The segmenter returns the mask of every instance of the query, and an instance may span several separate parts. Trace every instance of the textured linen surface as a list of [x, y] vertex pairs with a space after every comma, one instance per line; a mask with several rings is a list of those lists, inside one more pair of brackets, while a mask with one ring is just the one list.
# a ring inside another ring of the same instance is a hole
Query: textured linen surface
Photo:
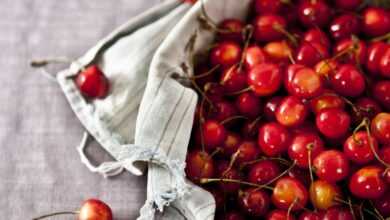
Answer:
[[[0, 214], [2, 219], [15, 220], [27, 220], [35, 216], [58, 210], [76, 210], [83, 200], [90, 197], [98, 197], [110, 204], [118, 220], [131, 220], [137, 217], [146, 195], [146, 177], [137, 177], [127, 172], [113, 179], [104, 179], [99, 175], [92, 173], [81, 163], [75, 147], [79, 144], [84, 129], [69, 106], [59, 86], [40, 75], [38, 70], [31, 69], [28, 64], [31, 58], [54, 57], [64, 56], [76, 58], [83, 54], [100, 39], [131, 18], [158, 4], [159, 0], [99, 0], [95, 1], [85, 0], [68, 0], [64, 1], [48, 0], [0, 0], [0, 62], [1, 66], [0, 83], [1, 90], [0, 95]], [[96, 162], [111, 160], [110, 156], [100, 147], [89, 147], [88, 153]], [[53, 73], [61, 69], [61, 66], [53, 66], [48, 69]], [[52, 219], [73, 219], [69, 215]]]

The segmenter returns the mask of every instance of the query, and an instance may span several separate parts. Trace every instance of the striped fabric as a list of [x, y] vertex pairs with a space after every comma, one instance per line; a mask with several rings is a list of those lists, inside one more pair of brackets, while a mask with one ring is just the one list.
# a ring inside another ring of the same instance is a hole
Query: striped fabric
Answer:
[[[90, 135], [94, 137], [124, 168], [136, 175], [142, 175], [148, 165], [148, 173], [147, 200], [139, 219], [150, 220], [154, 218], [171, 220], [180, 219], [205, 220], [214, 219], [215, 203], [211, 194], [183, 179], [182, 173], [193, 122], [193, 117], [198, 97], [194, 91], [174, 78], [172, 74], [185, 76], [182, 66], [187, 66], [191, 74], [190, 54], [185, 49], [191, 39], [196, 34], [195, 52], [199, 52], [211, 44], [214, 35], [209, 31], [203, 30], [197, 21], [202, 8], [199, 1], [194, 7], [176, 0], [165, 2], [125, 24], [101, 41], [68, 69], [58, 74], [58, 80], [73, 110]], [[79, 93], [71, 77], [78, 73], [81, 67], [92, 63], [98, 64], [109, 79], [113, 88], [106, 99], [87, 102]], [[208, 14], [217, 22], [229, 17], [244, 18], [251, 0], [209, 0], [204, 1]], [[163, 213], [155, 213], [156, 209], [161, 211], [167, 204]]]

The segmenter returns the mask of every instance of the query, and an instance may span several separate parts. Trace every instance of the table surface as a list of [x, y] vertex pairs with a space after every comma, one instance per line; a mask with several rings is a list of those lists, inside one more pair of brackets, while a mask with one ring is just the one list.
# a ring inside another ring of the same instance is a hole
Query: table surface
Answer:
[[[126, 173], [111, 179], [104, 179], [100, 175], [89, 172], [80, 161], [76, 148], [82, 138], [83, 128], [71, 110], [57, 84], [48, 80], [40, 75], [38, 70], [31, 69], [28, 64], [32, 58], [53, 57], [65, 56], [71, 58], [77, 58], [116, 27], [132, 17], [158, 3], [160, 0], [118, 0], [112, 1], [68, 0], [64, 1], [42, 0], [0, 0], [0, 65], [2, 69], [0, 76], [0, 213], [3, 219], [13, 220], [30, 219], [39, 215], [61, 210], [77, 210], [84, 199], [96, 197], [106, 201], [113, 209], [116, 220], [135, 219], [145, 198], [146, 177], [136, 177]], [[87, 152], [96, 162], [112, 159], [96, 145], [92, 145]], [[55, 66], [48, 69], [53, 72], [59, 70], [65, 66]], [[76, 219], [67, 216], [51, 219]]]

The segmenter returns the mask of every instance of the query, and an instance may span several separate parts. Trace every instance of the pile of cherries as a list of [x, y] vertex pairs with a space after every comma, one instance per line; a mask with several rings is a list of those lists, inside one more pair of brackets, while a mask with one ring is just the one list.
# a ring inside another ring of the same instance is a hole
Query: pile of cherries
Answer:
[[197, 107], [188, 155], [186, 161], [186, 174], [189, 179], [210, 192], [215, 198], [217, 210], [217, 219], [229, 220], [252, 219], [315, 220], [384, 219], [390, 216], [390, 112], [390, 11], [382, 7], [366, 5], [360, 0], [254, 0], [247, 20], [227, 19], [217, 24], [208, 16], [205, 7], [199, 19], [203, 27], [216, 32], [216, 40], [204, 54], [196, 55], [194, 75], [188, 77], [200, 97]]

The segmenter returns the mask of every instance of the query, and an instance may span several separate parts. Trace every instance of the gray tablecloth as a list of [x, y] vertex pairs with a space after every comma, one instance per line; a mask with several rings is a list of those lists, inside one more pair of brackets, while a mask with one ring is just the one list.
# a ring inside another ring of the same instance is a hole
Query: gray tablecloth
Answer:
[[[66, 56], [74, 59], [81, 55], [101, 38], [131, 17], [158, 3], [158, 0], [68, 0], [64, 1], [46, 0], [0, 0], [0, 122], [0, 219], [15, 220], [30, 219], [34, 216], [60, 210], [76, 210], [83, 200], [92, 197], [97, 197], [107, 202], [113, 209], [116, 219], [135, 219], [144, 200], [146, 182], [144, 177], [136, 177], [126, 173], [114, 179], [104, 179], [100, 176], [90, 172], [81, 164], [75, 148], [79, 143], [83, 129], [68, 105], [58, 86], [40, 75], [38, 70], [31, 69], [28, 64], [30, 58]], [[95, 144], [87, 152], [97, 161], [110, 160], [109, 156]], [[55, 72], [62, 68], [58, 66], [49, 68], [50, 71]], [[52, 219], [76, 219], [68, 216]]]

